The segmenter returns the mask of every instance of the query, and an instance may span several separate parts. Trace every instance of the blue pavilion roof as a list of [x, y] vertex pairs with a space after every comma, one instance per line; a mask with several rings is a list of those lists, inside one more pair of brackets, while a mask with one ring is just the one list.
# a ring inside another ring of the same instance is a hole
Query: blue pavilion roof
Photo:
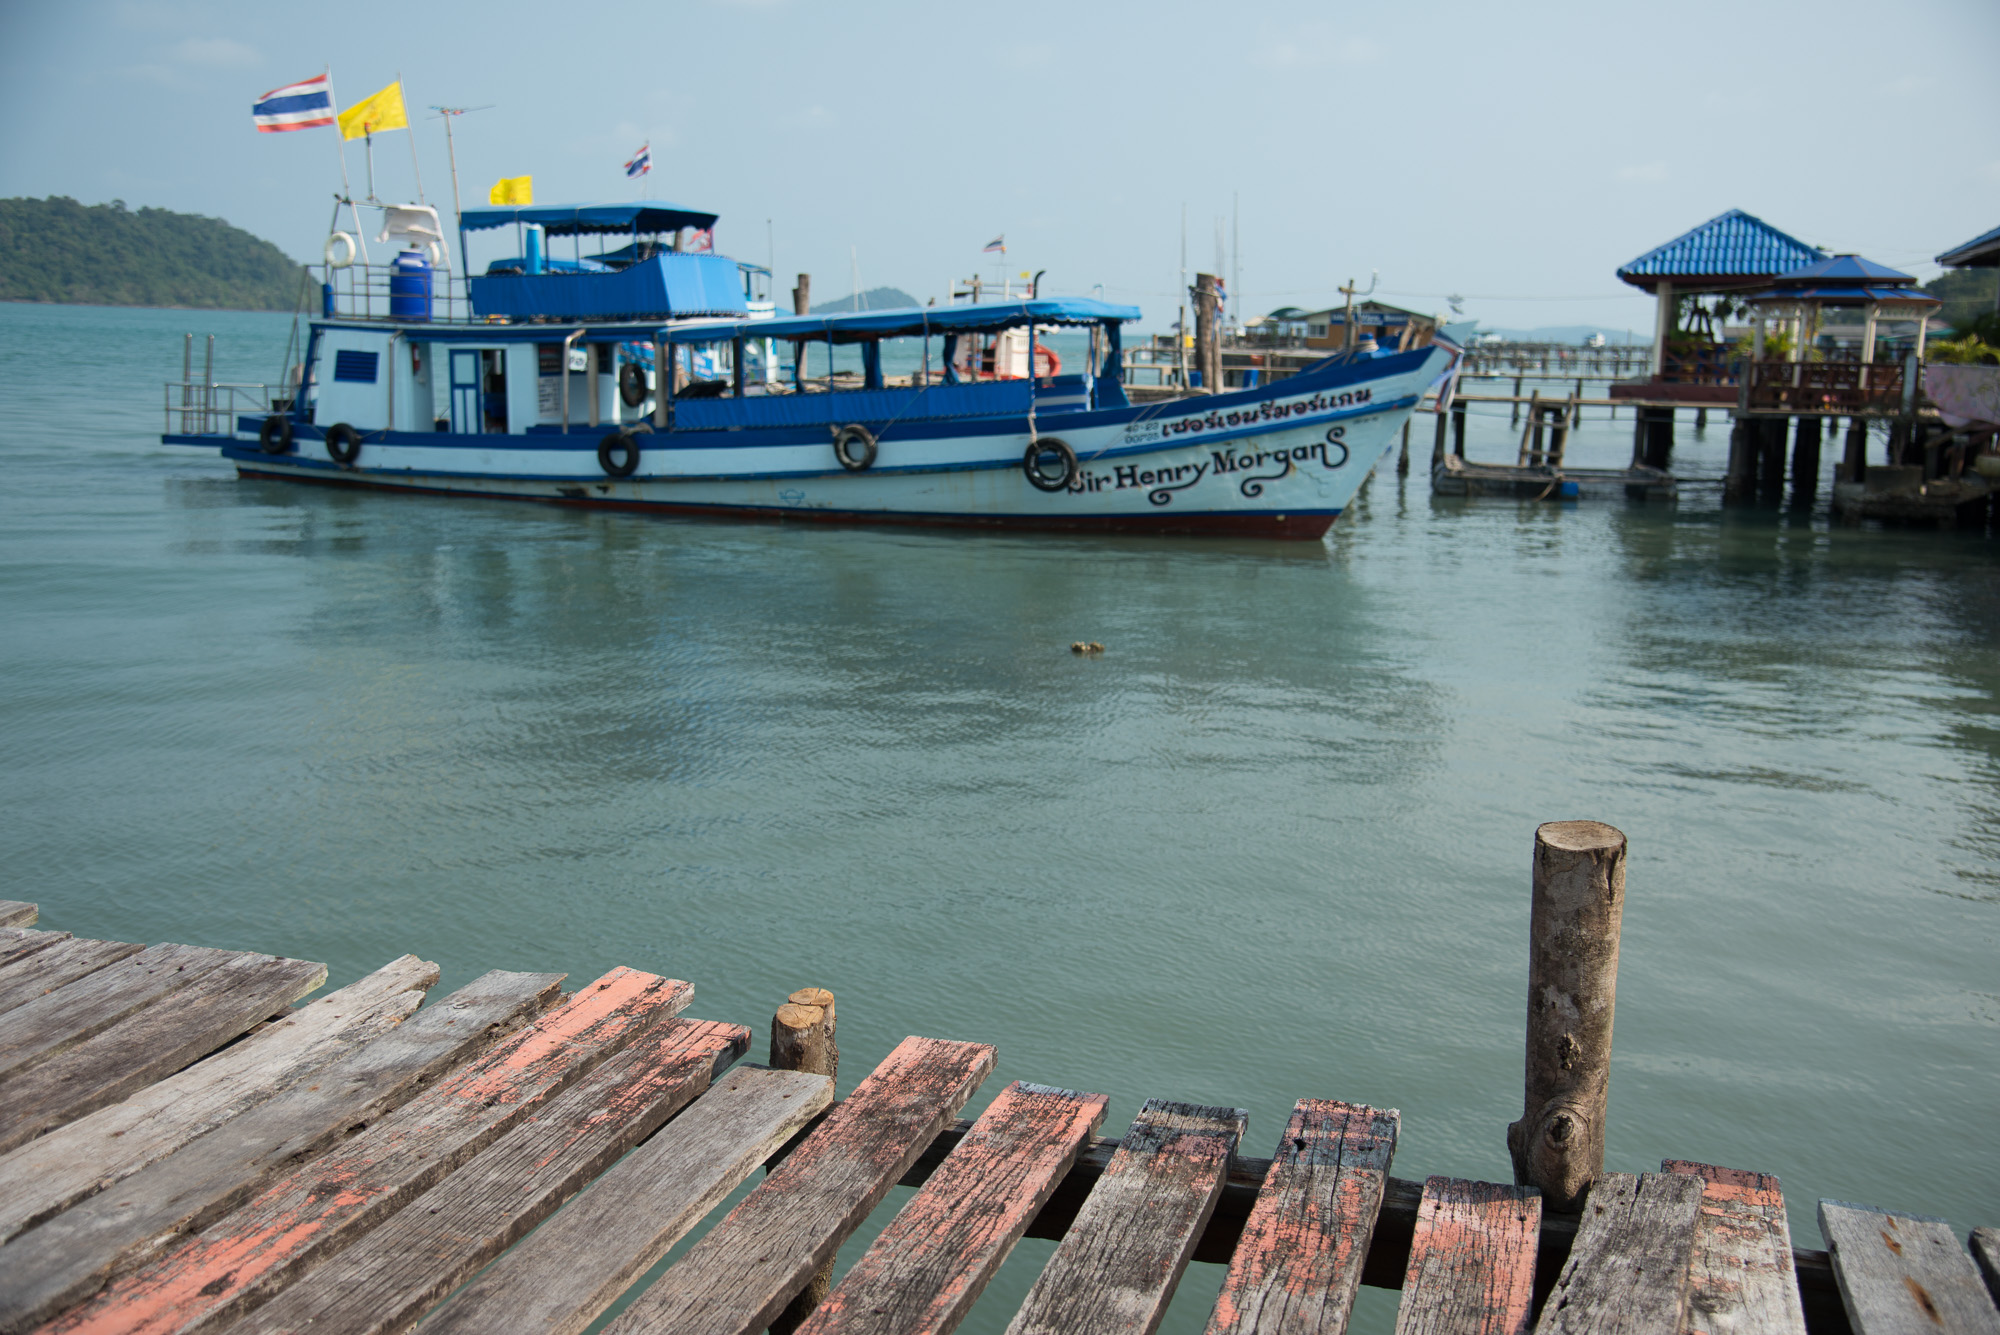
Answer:
[[1881, 285], [1915, 284], [1915, 277], [1873, 262], [1857, 255], [1837, 255], [1830, 258], [1779, 275], [1773, 282], [1779, 286], [1840, 285], [1854, 284]]
[[1996, 227], [1970, 241], [1937, 256], [1935, 262], [1947, 266], [1991, 266], [2000, 265], [2000, 227]]
[[1664, 279], [1680, 286], [1740, 287], [1768, 279], [1831, 258], [1823, 252], [1745, 212], [1733, 209], [1630, 261], [1616, 272], [1620, 279], [1650, 292]]

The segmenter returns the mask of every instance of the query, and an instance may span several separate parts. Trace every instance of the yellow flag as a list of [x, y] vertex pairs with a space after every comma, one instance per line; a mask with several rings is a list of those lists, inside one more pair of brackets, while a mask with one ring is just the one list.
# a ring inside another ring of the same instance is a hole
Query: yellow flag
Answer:
[[342, 137], [349, 140], [369, 134], [409, 127], [399, 81], [340, 113], [338, 121]]
[[516, 205], [523, 206], [532, 204], [532, 175], [525, 175], [513, 178], [505, 178], [497, 182], [489, 192], [489, 203], [496, 206]]

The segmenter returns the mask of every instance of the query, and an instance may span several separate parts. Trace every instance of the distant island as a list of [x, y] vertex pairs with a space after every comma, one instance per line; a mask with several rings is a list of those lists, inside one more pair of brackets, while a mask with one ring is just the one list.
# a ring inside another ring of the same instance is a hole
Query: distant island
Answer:
[[122, 200], [88, 207], [68, 197], [0, 199], [0, 301], [246, 310], [293, 310], [298, 302], [304, 268], [270, 243], [219, 219], [154, 208], [128, 209]]
[[922, 306], [918, 299], [899, 289], [884, 286], [864, 291], [857, 296], [850, 296], [810, 306], [810, 314], [837, 314], [851, 311], [890, 310]]

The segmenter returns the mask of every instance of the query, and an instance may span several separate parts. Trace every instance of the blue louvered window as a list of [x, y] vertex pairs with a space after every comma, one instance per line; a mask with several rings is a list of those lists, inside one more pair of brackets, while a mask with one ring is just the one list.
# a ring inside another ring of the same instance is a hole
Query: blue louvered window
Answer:
[[335, 357], [334, 380], [340, 381], [374, 384], [377, 380], [379, 355], [375, 351], [337, 350]]

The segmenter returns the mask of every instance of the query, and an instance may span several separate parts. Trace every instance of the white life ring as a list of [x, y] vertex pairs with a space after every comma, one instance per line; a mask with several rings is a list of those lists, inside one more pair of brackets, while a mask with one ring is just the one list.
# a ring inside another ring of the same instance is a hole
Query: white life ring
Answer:
[[324, 258], [328, 268], [343, 269], [352, 265], [358, 253], [358, 245], [353, 235], [340, 231], [335, 231], [328, 238], [324, 252]]

